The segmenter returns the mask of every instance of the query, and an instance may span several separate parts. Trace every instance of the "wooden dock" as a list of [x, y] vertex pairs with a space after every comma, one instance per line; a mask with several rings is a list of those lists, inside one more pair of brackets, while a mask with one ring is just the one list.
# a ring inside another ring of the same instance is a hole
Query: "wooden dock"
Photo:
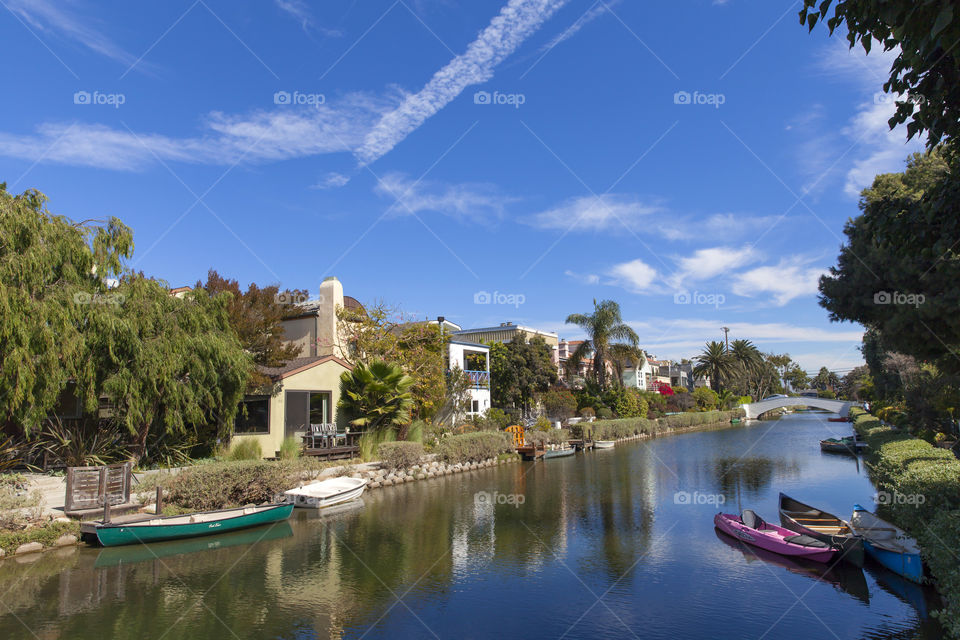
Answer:
[[521, 455], [524, 460], [536, 460], [543, 457], [546, 448], [542, 446], [538, 447], [534, 445], [525, 445], [516, 448], [516, 452]]
[[325, 460], [329, 460], [346, 459], [356, 457], [359, 453], [359, 446], [355, 445], [348, 445], [344, 446], [340, 446], [317, 448], [306, 448], [302, 451], [304, 456], [316, 457]]
[[568, 440], [568, 444], [574, 448], [579, 451], [583, 451], [594, 448], [594, 444], [593, 440], [576, 439]]

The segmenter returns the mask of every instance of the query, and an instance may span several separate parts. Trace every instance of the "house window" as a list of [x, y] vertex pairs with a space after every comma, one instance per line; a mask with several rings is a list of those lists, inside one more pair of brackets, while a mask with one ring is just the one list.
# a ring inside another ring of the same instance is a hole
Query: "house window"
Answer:
[[264, 396], [260, 397], [253, 397], [246, 399], [242, 402], [235, 421], [234, 432], [237, 434], [265, 434], [269, 433], [269, 396]]
[[480, 409], [480, 404], [478, 400], [473, 400], [471, 404], [471, 412], [474, 413], [479, 413]]
[[57, 403], [54, 408], [53, 417], [64, 419], [80, 419], [82, 412], [81, 401], [77, 393], [75, 382], [68, 382], [58, 398]]

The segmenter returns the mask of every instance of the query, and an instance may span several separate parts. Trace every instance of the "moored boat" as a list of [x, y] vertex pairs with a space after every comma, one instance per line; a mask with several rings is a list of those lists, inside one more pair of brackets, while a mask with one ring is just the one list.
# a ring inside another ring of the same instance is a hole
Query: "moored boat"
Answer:
[[843, 416], [839, 417], [829, 417], [827, 420], [830, 422], [849, 422], [852, 420], [848, 417], [844, 417]]
[[839, 551], [822, 541], [766, 522], [751, 510], [744, 510], [740, 516], [729, 514], [719, 513], [714, 517], [715, 526], [722, 531], [729, 534], [746, 543], [759, 548], [786, 556], [801, 558], [823, 563], [829, 563]]
[[830, 452], [845, 453], [857, 453], [868, 447], [866, 443], [861, 441], [855, 436], [847, 436], [840, 438], [830, 438], [820, 441], [821, 450]]
[[94, 537], [104, 547], [186, 538], [223, 533], [286, 520], [292, 514], [293, 504], [267, 504], [257, 506], [251, 505], [243, 507], [172, 516], [157, 516], [149, 514], [139, 514], [135, 516], [121, 516], [110, 522], [91, 521], [81, 523], [81, 534]]
[[543, 458], [546, 459], [558, 458], [570, 456], [575, 454], [576, 450], [571, 447], [571, 448], [548, 450], [544, 452]]
[[605, 440], [598, 440], [594, 442], [594, 447], [598, 449], [607, 449], [615, 447], [615, 441]]
[[322, 508], [360, 498], [368, 482], [365, 478], [339, 477], [319, 481], [286, 491], [284, 495], [287, 502], [297, 507]]
[[854, 508], [851, 524], [854, 531], [863, 537], [866, 553], [880, 564], [895, 573], [917, 583], [922, 583], [924, 570], [919, 546], [916, 540], [894, 525], [880, 518], [857, 504]]
[[779, 493], [779, 511], [781, 524], [794, 532], [810, 536], [822, 541], [842, 552], [841, 559], [858, 567], [863, 567], [864, 551], [863, 539], [854, 533], [850, 524], [836, 516], [791, 498], [785, 494]]

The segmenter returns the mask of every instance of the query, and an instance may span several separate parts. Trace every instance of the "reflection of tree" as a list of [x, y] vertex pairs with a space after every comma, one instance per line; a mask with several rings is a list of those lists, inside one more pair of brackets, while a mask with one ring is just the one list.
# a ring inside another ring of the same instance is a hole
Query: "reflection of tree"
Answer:
[[721, 493], [729, 500], [736, 500], [738, 492], [756, 497], [771, 484], [775, 474], [779, 477], [786, 475], [796, 475], [799, 471], [798, 463], [761, 456], [740, 458], [728, 457], [721, 457], [714, 459], [712, 468], [713, 480], [717, 489]]

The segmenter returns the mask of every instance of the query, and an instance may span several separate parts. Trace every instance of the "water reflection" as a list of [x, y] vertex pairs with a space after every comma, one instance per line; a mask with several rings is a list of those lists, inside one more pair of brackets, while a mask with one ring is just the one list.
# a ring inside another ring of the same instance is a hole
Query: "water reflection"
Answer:
[[[428, 636], [485, 637], [489, 635], [575, 637], [620, 636], [713, 638], [718, 615], [738, 620], [744, 636], [758, 637], [774, 624], [772, 635], [793, 635], [792, 630], [805, 628], [805, 638], [833, 638], [805, 607], [791, 607], [805, 591], [804, 601], [840, 637], [939, 637], [926, 592], [889, 574], [868, 569], [866, 574], [843, 567], [827, 570], [745, 547], [713, 531], [711, 505], [677, 505], [673, 498], [679, 484], [703, 490], [713, 487], [732, 502], [741, 497], [760, 513], [775, 513], [777, 491], [801, 484], [810, 498], [845, 506], [873, 490], [850, 462], [822, 457], [816, 444], [825, 427], [794, 418], [789, 427], [765, 433], [750, 427], [665, 438], [550, 461], [509, 465], [371, 492], [361, 503], [322, 513], [298, 509], [289, 524], [188, 541], [112, 549], [68, 549], [0, 563], [0, 592], [7, 609], [0, 608], [0, 637], [82, 640], [132, 636], [138, 639], [251, 638], [389, 637]], [[524, 497], [524, 501], [477, 500], [478, 494]], [[584, 615], [600, 593], [605, 600]]]

